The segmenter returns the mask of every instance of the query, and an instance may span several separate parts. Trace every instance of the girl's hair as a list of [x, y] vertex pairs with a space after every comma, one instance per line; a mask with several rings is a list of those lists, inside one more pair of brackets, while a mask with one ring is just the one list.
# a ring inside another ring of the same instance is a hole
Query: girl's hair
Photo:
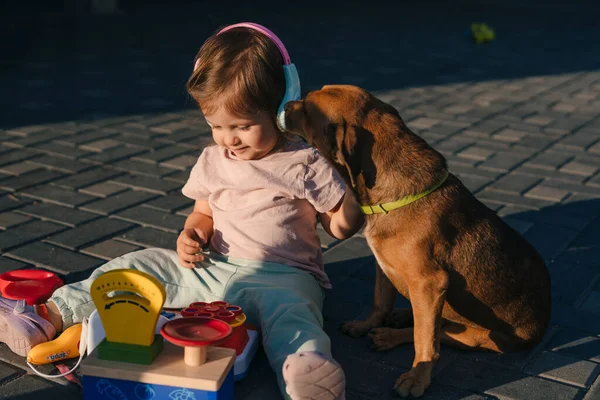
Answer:
[[[240, 116], [250, 116], [261, 112], [268, 112], [275, 121], [278, 107], [283, 98], [285, 90], [285, 78], [283, 72], [283, 59], [276, 45], [266, 36], [250, 28], [240, 27], [217, 34], [219, 30], [206, 40], [195, 59], [195, 68], [185, 88], [198, 104], [204, 114], [209, 115], [219, 107], [224, 106], [228, 113]], [[219, 98], [219, 104], [214, 103]]]

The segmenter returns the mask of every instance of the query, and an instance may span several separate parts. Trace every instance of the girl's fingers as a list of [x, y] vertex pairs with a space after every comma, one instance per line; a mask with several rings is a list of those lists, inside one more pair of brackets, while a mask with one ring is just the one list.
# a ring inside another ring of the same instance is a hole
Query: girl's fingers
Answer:
[[183, 244], [180, 246], [180, 250], [184, 253], [190, 255], [194, 255], [200, 252], [201, 252], [201, 248], [191, 246]]
[[201, 247], [199, 242], [186, 235], [182, 235], [181, 238], [181, 243], [187, 246], [193, 247], [195, 248], [199, 248]]

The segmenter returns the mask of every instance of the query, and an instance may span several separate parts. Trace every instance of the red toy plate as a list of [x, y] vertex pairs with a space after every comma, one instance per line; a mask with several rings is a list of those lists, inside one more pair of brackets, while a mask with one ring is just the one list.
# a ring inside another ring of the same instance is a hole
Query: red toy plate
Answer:
[[228, 337], [232, 332], [232, 328], [226, 322], [215, 319], [202, 317], [187, 317], [171, 320], [163, 325], [160, 332], [165, 339], [174, 344], [181, 346], [205, 346], [215, 344]]
[[47, 271], [26, 269], [27, 270], [19, 270], [9, 271], [0, 275], [0, 292], [2, 296], [9, 299], [18, 300], [25, 299], [28, 305], [44, 303], [50, 297], [55, 290], [64, 284], [62, 280], [55, 274]]

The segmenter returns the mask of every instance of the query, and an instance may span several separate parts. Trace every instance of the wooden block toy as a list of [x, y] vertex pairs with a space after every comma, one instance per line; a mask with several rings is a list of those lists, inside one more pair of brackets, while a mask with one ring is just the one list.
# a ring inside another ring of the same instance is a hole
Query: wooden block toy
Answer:
[[83, 361], [82, 370], [85, 400], [115, 399], [122, 400], [128, 399], [133, 400], [138, 399], [149, 400], [153, 399], [196, 400], [232, 400], [234, 387], [233, 366], [235, 358], [235, 351], [231, 349], [212, 347], [207, 348], [206, 362], [198, 366], [189, 366], [184, 361], [184, 349], [173, 344], [166, 342], [163, 350], [149, 366], [139, 364], [118, 362], [99, 359], [97, 355], [97, 349]]
[[228, 338], [233, 330], [227, 322], [212, 318], [198, 317], [174, 319], [163, 324], [159, 336], [155, 334], [156, 324], [166, 297], [165, 289], [160, 282], [150, 275], [136, 270], [123, 269], [109, 271], [98, 277], [91, 285], [90, 292], [105, 331], [106, 337], [84, 361], [82, 367], [85, 400], [106, 399], [125, 399], [224, 400], [233, 400], [234, 365], [236, 354], [235, 350], [210, 346]]

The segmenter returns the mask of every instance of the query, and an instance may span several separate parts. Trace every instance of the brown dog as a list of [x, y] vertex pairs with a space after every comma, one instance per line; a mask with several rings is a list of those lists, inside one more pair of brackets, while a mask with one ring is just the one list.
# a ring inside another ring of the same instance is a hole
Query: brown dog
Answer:
[[[362, 89], [352, 86], [325, 86], [321, 90], [310, 92], [305, 100], [286, 103], [286, 125], [318, 148], [337, 168], [353, 188], [361, 205], [384, 205], [409, 196], [433, 191], [419, 199], [392, 211], [367, 215], [364, 233], [377, 262], [377, 270], [373, 308], [367, 320], [347, 322], [342, 330], [352, 336], [370, 335], [377, 350], [388, 350], [400, 344], [414, 342], [415, 358], [410, 371], [401, 375], [394, 386], [400, 395], [421, 396], [430, 383], [432, 369], [439, 356], [440, 342], [463, 349], [482, 349], [497, 352], [509, 352], [533, 346], [542, 338], [549, 322], [551, 310], [550, 278], [544, 262], [538, 253], [521, 235], [506, 224], [491, 210], [475, 198], [456, 176], [448, 173], [445, 158], [407, 128], [396, 110]], [[392, 310], [397, 291], [410, 300], [412, 309]], [[393, 328], [381, 328], [386, 319]]]

